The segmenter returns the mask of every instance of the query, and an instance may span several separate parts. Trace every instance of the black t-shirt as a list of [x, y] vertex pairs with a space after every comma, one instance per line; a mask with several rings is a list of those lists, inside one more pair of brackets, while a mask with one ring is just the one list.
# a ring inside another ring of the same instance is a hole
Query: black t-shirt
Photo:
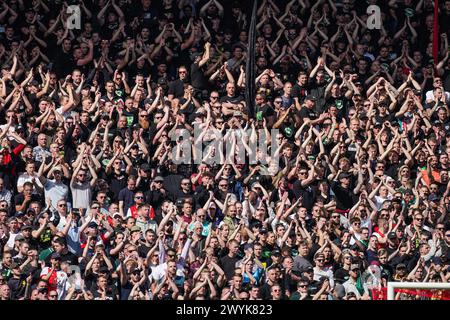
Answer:
[[134, 192], [125, 187], [119, 192], [118, 199], [119, 201], [123, 201], [123, 208], [125, 214], [131, 206], [132, 206], [134, 202], [133, 198]]
[[[114, 286], [108, 286], [106, 289], [106, 300], [116, 300], [117, 292], [117, 288]], [[94, 300], [101, 300], [102, 298], [102, 294], [97, 290], [93, 290], [92, 293], [94, 297]]]
[[91, 272], [87, 273], [84, 278], [86, 288], [92, 292], [96, 291], [96, 285], [99, 274], [98, 274]]
[[324, 112], [326, 103], [325, 100], [325, 89], [328, 84], [326, 81], [319, 85], [315, 79], [311, 79], [309, 80], [310, 84], [309, 86], [310, 88], [310, 94], [311, 94], [315, 96], [317, 100], [316, 101], [315, 109], [320, 113]]
[[[195, 105], [193, 101], [191, 101], [187, 106], [185, 109], [180, 109], [179, 113], [184, 114], [186, 117], [187, 121], [192, 122], [195, 120], [194, 111], [195, 113]], [[184, 105], [187, 101], [188, 100], [183, 97], [181, 98], [180, 99], [180, 105]]]
[[339, 96], [341, 97], [331, 97], [326, 100], [326, 106], [335, 105], [338, 110], [338, 116], [341, 118], [346, 116], [347, 115], [347, 111], [351, 105], [352, 104], [350, 100], [343, 96]]
[[[272, 298], [270, 291], [271, 293], [271, 285], [267, 283], [264, 283], [260, 288], [260, 295], [263, 301], [264, 300], [271, 300]], [[283, 282], [277, 284], [280, 284], [282, 296], [281, 297], [283, 300], [285, 297], [285, 287]]]
[[309, 93], [310, 88], [306, 85], [305, 86], [301, 86], [297, 83], [293, 86], [292, 90], [291, 95], [293, 98], [297, 98], [299, 99], [299, 103], [302, 104]]
[[387, 168], [385, 173], [389, 176], [396, 180], [397, 180], [397, 176], [399, 168], [402, 166], [402, 163], [395, 163], [393, 164], [389, 162], [387, 162]]
[[334, 274], [334, 278], [336, 282], [337, 283], [341, 284], [348, 280], [349, 278], [349, 271], [343, 268], [339, 268]]
[[390, 122], [395, 119], [393, 115], [389, 114], [382, 115], [378, 114], [376, 115], [375, 116], [375, 121], [381, 123], [381, 124], [385, 122], [386, 121]]
[[[120, 296], [121, 300], [128, 300], [129, 296], [134, 285], [129, 281], [126, 284], [121, 286], [121, 291], [120, 289], [121, 294]], [[139, 286], [141, 292], [148, 292], [149, 290], [149, 285], [147, 279], [143, 284]]]
[[227, 95], [225, 96], [220, 98], [220, 101], [221, 103], [226, 102], [234, 104], [238, 104], [238, 103], [243, 101], [244, 99], [244, 97], [240, 95], [235, 95], [232, 97], [231, 97]]
[[[157, 190], [149, 190], [144, 194], [145, 196], [146, 202], [150, 204], [156, 211], [156, 209], [161, 207], [162, 204], [166, 197], [167, 196], [163, 195], [161, 191]], [[160, 222], [158, 221], [157, 221], [158, 223]]]
[[354, 204], [352, 191], [349, 189], [344, 189], [338, 182], [334, 181], [333, 181], [331, 185], [332, 189], [335, 194], [336, 198], [336, 205], [337, 209], [344, 210], [350, 209]]
[[138, 253], [141, 258], [146, 258], [147, 255], [151, 248], [151, 246], [147, 246], [146, 244], [142, 243], [141, 243], [138, 248]]
[[117, 176], [114, 172], [106, 176], [106, 180], [108, 183], [111, 191], [113, 195], [113, 201], [117, 201], [120, 190], [121, 190], [126, 187], [127, 183], [127, 179], [125, 174], [121, 172], [121, 174]]
[[275, 115], [275, 111], [269, 104], [265, 104], [261, 106], [256, 106], [255, 111], [256, 119], [258, 120], [266, 118], [264, 119], [266, 119]]
[[138, 67], [136, 63], [135, 63], [132, 65], [127, 69], [128, 73], [128, 78], [131, 79], [135, 79], [135, 78], [137, 74], [141, 74], [145, 77], [148, 77], [150, 74], [151, 67], [149, 63], [146, 60], [142, 68]]
[[294, 182], [293, 187], [293, 191], [296, 199], [299, 199], [299, 197], [302, 197], [302, 205], [309, 210], [311, 210], [314, 204], [315, 195], [315, 191], [313, 187], [311, 185], [305, 186], [301, 186], [301, 182], [302, 181], [298, 180]]
[[[297, 281], [294, 281], [291, 275], [292, 274], [289, 274], [284, 271], [282, 273], [282, 277], [284, 285], [285, 288], [291, 292], [291, 293], [295, 291], [297, 287]], [[294, 271], [291, 272], [296, 276], [299, 277], [301, 276], [300, 272]]]
[[137, 16], [141, 22], [142, 26], [150, 27], [154, 26], [153, 27], [157, 25], [157, 19], [159, 15], [159, 14], [158, 10], [154, 7], [155, 6], [151, 4], [149, 8], [145, 10], [142, 6], [136, 6], [135, 9], [135, 16]]
[[387, 264], [384, 264], [380, 265], [381, 271], [381, 276], [386, 275], [389, 281], [390, 280], [393, 278], [394, 274], [394, 270], [392, 266]]
[[168, 94], [173, 94], [175, 98], [182, 98], [184, 94], [184, 83], [182, 80], [178, 79], [173, 81], [169, 84], [169, 87]]
[[135, 110], [127, 111], [125, 108], [122, 113], [127, 119], [127, 123], [129, 127], [137, 123], [138, 121], [138, 110]]
[[302, 107], [300, 111], [298, 111], [298, 114], [301, 119], [309, 118], [311, 120], [316, 120], [318, 117], [317, 112], [313, 109], [309, 109], [305, 107]]
[[271, 298], [271, 293], [270, 295], [271, 287], [273, 286], [269, 285], [271, 284], [265, 283], [260, 287], [260, 295], [263, 301], [264, 300], [270, 300]]
[[225, 274], [227, 280], [231, 280], [234, 274], [235, 266], [236, 268], [236, 262], [240, 259], [237, 257], [233, 257], [233, 258], [228, 255], [226, 255], [220, 259], [220, 263], [223, 270]]
[[192, 62], [190, 71], [191, 81], [192, 86], [196, 89], [201, 90], [207, 89], [208, 83], [208, 81], [204, 74], [204, 72], [203, 67], [199, 67], [198, 63], [193, 63]]
[[72, 54], [70, 52], [68, 53], [63, 52], [61, 48], [59, 48], [60, 52], [56, 55], [54, 65], [53, 64], [53, 69], [59, 78], [64, 78], [66, 75], [71, 73], [76, 66], [75, 62], [74, 62]]
[[25, 293], [26, 283], [26, 276], [22, 275], [18, 278], [13, 277], [8, 281], [8, 285], [11, 291], [11, 299], [13, 300], [17, 300], [23, 297]]

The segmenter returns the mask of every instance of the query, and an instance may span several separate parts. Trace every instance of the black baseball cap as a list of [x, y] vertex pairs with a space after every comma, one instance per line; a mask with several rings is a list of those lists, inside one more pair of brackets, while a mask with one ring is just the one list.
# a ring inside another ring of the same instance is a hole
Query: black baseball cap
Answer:
[[96, 223], [92, 221], [88, 224], [88, 228], [98, 228], [98, 227], [97, 223]]
[[390, 240], [394, 240], [398, 238], [397, 237], [395, 233], [394, 232], [390, 232], [388, 235], [388, 239]]
[[260, 228], [262, 227], [262, 223], [260, 221], [255, 221], [257, 222], [253, 222], [251, 225], [251, 228]]
[[32, 229], [32, 226], [28, 225], [24, 225], [21, 227], [21, 231], [29, 229]]
[[55, 252], [53, 254], [52, 252], [51, 259], [61, 259], [61, 255], [59, 253]]
[[347, 172], [343, 172], [341, 173], [340, 173], [338, 178], [339, 180], [342, 179], [346, 178], [350, 178], [350, 174]]
[[305, 272], [311, 272], [313, 271], [313, 267], [308, 265], [306, 266], [302, 266], [299, 271], [302, 273]]
[[280, 256], [281, 254], [281, 252], [277, 249], [276, 249], [271, 252], [271, 256]]

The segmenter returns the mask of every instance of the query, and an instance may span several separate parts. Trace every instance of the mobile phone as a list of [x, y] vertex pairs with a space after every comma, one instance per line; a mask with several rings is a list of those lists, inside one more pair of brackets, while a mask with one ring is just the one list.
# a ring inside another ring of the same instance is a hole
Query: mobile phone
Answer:
[[262, 121], [263, 120], [262, 117], [262, 112], [257, 112], [256, 115], [256, 120], [258, 121]]

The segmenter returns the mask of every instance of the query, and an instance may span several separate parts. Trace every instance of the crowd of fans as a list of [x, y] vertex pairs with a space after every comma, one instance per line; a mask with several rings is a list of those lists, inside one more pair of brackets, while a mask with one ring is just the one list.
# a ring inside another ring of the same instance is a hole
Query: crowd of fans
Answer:
[[[245, 102], [245, 76], [251, 8], [247, 1], [213, 0], [3, 0], [0, 6], [0, 257], [0, 300], [188, 300], [211, 299], [234, 300], [375, 300], [374, 290], [383, 291], [389, 281], [449, 282], [450, 138], [450, 70], [449, 47], [450, 1], [440, 1], [438, 62], [433, 60], [434, 1], [428, 0], [340, 0], [259, 0], [256, 24], [256, 95], [254, 113]], [[203, 154], [194, 154], [195, 163], [179, 163], [176, 158], [190, 151], [179, 137], [196, 126], [202, 129]], [[374, 4], [381, 8], [381, 29], [368, 29], [366, 7]], [[81, 30], [68, 28], [69, 5], [80, 6]], [[430, 299], [434, 296], [397, 292], [397, 299]], [[250, 148], [249, 144], [261, 138], [269, 152]], [[258, 163], [247, 162], [249, 154], [257, 154]], [[225, 158], [225, 147], [232, 146], [232, 155]], [[245, 159], [234, 156], [244, 149]], [[219, 149], [208, 143], [220, 140]], [[210, 161], [218, 153], [223, 161]]]

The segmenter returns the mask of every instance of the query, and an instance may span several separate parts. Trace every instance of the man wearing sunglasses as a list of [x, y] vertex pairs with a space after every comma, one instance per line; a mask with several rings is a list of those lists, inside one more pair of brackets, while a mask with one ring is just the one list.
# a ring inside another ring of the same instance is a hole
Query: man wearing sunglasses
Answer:
[[145, 203], [145, 198], [143, 192], [139, 191], [138, 191], [134, 194], [133, 199], [134, 204], [130, 206], [127, 212], [125, 217], [133, 216], [131, 217], [136, 218], [137, 218], [138, 212], [138, 208]]
[[168, 95], [168, 100], [171, 101], [175, 98], [179, 99], [183, 97], [184, 93], [184, 85], [189, 82], [188, 81], [188, 72], [186, 67], [181, 65], [178, 69], [178, 79], [177, 79], [173, 81], [169, 84]]
[[82, 168], [84, 161], [80, 161], [79, 165], [77, 167], [74, 171], [71, 179], [70, 186], [72, 194], [72, 207], [75, 208], [84, 209], [89, 208], [92, 195], [92, 189], [96, 184], [98, 176], [92, 165], [89, 160], [87, 167], [91, 175], [90, 181], [87, 181], [87, 170]]
[[[51, 168], [46, 176], [44, 175], [45, 161], [43, 161], [41, 165], [37, 174], [41, 184], [44, 186], [45, 197], [51, 200], [52, 204], [57, 204], [60, 200], [68, 198], [69, 189], [67, 185], [62, 182], [62, 178], [65, 176], [69, 176], [69, 172], [65, 166], [55, 166]], [[51, 177], [53, 179], [49, 179], [47, 177]]]
[[359, 300], [370, 300], [369, 293], [367, 286], [364, 282], [362, 290], [357, 286], [357, 281], [360, 276], [360, 266], [357, 264], [352, 264], [350, 268], [349, 274], [350, 278], [345, 282], [343, 284], [346, 294], [352, 293], [355, 294], [356, 298]]
[[309, 293], [309, 289], [308, 291], [309, 285], [309, 280], [306, 278], [304, 277], [303, 276], [297, 284], [297, 291], [296, 291], [291, 295], [290, 300], [310, 300], [312, 299]]
[[313, 268], [314, 272], [314, 278], [312, 278], [316, 281], [319, 281], [324, 277], [328, 279], [331, 288], [334, 288], [334, 277], [333, 270], [331, 269], [325, 268], [325, 257], [323, 253], [319, 253], [314, 256], [315, 267]]
[[[136, 188], [136, 177], [134, 176], [129, 176], [127, 180], [127, 186], [121, 190], [120, 191], [118, 196], [119, 204], [119, 211], [124, 217], [127, 216], [132, 216], [133, 212], [130, 212], [130, 215], [128, 215], [130, 209], [133, 205], [133, 204], [137, 203], [136, 200], [142, 200], [142, 204], [143, 202], [143, 194], [141, 191], [139, 199], [135, 198], [134, 192]], [[134, 216], [136, 215], [136, 210], [134, 210]]]
[[[152, 207], [153, 208], [157, 209], [162, 208], [163, 203], [167, 196], [167, 193], [163, 186], [164, 180], [165, 179], [161, 176], [156, 176], [153, 180], [150, 185], [150, 189], [144, 194], [146, 200]], [[157, 212], [155, 212], [155, 219], [159, 224], [162, 219], [162, 218], [161, 214]]]

